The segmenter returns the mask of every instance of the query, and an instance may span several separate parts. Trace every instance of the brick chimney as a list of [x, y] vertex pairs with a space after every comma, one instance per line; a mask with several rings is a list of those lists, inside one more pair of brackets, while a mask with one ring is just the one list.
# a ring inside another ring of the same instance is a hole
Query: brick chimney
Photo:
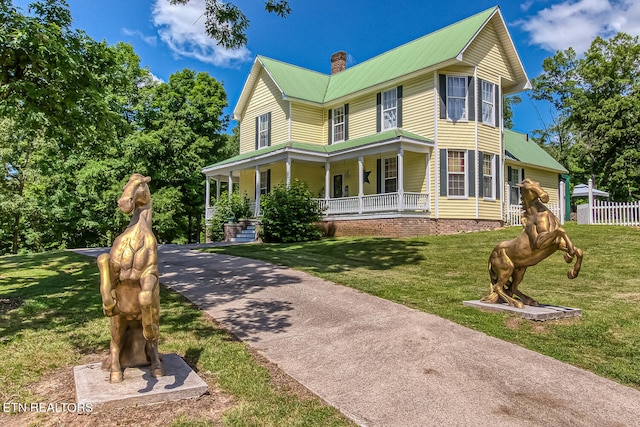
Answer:
[[331, 73], [332, 75], [345, 70], [346, 68], [346, 63], [347, 55], [345, 51], [340, 51], [335, 53], [331, 57]]

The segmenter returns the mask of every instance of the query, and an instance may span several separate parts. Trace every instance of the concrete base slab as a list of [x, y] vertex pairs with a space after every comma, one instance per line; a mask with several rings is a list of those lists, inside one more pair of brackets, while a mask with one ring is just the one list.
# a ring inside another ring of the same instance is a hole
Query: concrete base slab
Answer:
[[532, 320], [541, 321], [564, 318], [581, 316], [582, 312], [581, 309], [558, 306], [540, 304], [538, 307], [526, 306], [522, 309], [509, 306], [507, 303], [502, 303], [496, 304], [483, 302], [479, 300], [474, 300], [472, 301], [463, 301], [463, 305], [473, 307], [494, 311], [503, 311], [510, 312], [524, 318]]
[[162, 358], [162, 365], [165, 372], [163, 377], [153, 378], [148, 367], [128, 368], [124, 370], [124, 382], [111, 384], [109, 380], [110, 373], [101, 369], [101, 362], [74, 367], [74, 373], [77, 404], [86, 407], [89, 403], [94, 411], [105, 410], [117, 408], [155, 404], [167, 401], [198, 398], [208, 391], [208, 386], [188, 365], [178, 354], [164, 354]]

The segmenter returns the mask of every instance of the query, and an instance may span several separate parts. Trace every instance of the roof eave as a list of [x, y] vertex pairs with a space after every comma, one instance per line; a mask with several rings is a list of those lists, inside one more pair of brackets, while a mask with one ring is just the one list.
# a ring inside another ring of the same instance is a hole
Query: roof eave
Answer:
[[233, 111], [232, 116], [232, 120], [241, 120], [246, 106], [250, 98], [251, 89], [253, 88], [259, 77], [260, 69], [264, 69], [268, 76], [274, 83], [282, 95], [282, 99], [287, 99], [286, 95], [277, 82], [273, 77], [267, 68], [261, 60], [259, 55], [257, 55], [248, 77], [244, 85], [237, 103]]

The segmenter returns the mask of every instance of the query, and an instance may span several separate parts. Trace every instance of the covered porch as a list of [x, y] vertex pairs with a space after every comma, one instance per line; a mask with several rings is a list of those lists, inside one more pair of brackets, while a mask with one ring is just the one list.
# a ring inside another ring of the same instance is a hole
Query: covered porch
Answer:
[[375, 215], [390, 213], [406, 213], [428, 217], [431, 210], [431, 201], [429, 191], [432, 172], [431, 162], [433, 143], [425, 138], [397, 129], [357, 140], [347, 141], [329, 146], [295, 142], [280, 144], [243, 154], [203, 169], [206, 176], [206, 218], [208, 223], [215, 211], [212, 194], [218, 201], [223, 185], [250, 198], [255, 218], [260, 217], [260, 199], [271, 191], [271, 185], [282, 184], [289, 185], [294, 178], [306, 182], [313, 194], [319, 195], [314, 199], [322, 209], [326, 218], [338, 217], [342, 218]]

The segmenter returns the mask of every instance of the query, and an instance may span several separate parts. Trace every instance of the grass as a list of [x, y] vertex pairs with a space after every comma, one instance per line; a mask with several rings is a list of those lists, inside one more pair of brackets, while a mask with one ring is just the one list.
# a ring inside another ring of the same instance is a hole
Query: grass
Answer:
[[523, 320], [512, 315], [486, 312], [462, 305], [462, 301], [478, 299], [489, 293], [488, 256], [498, 241], [514, 238], [522, 229], [514, 227], [495, 231], [408, 239], [364, 238], [339, 238], [307, 243], [246, 245], [211, 248], [209, 251], [263, 260], [301, 270], [328, 280], [449, 319], [460, 324], [583, 368], [640, 390], [640, 229], [628, 227], [587, 226], [570, 223], [566, 228], [575, 245], [584, 249], [584, 262], [579, 278], [568, 280], [566, 274], [569, 267], [557, 253], [528, 270], [519, 289], [542, 303], [581, 308], [584, 313], [580, 319], [539, 322]]
[[[102, 314], [97, 267], [92, 259], [69, 252], [52, 252], [43, 254], [0, 257], [0, 380], [0, 402], [41, 402], [46, 396], [33, 396], [28, 387], [58, 368], [78, 364], [83, 355], [107, 350], [110, 337], [108, 319]], [[336, 411], [316, 398], [303, 398], [279, 387], [272, 380], [270, 371], [258, 362], [245, 345], [207, 319], [181, 296], [163, 288], [161, 292], [161, 336], [159, 346], [162, 353], [179, 353], [193, 366], [211, 378], [227, 393], [233, 396], [236, 405], [223, 416], [223, 424], [233, 426], [299, 426], [304, 425], [337, 426], [352, 425]], [[175, 416], [174, 425], [208, 425], [208, 421]]]

